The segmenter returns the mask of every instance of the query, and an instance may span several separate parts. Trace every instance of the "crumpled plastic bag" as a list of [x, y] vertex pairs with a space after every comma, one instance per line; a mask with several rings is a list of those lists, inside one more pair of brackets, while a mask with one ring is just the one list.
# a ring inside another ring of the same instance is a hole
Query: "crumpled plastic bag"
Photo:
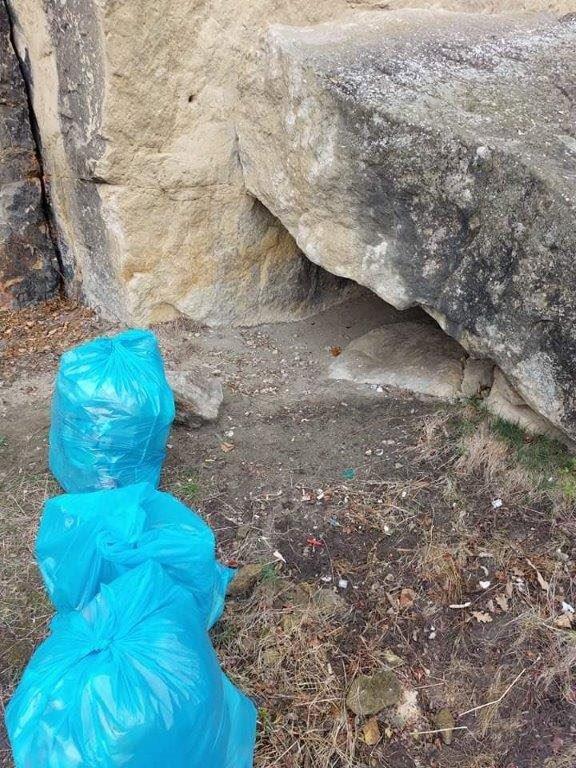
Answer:
[[37, 561], [48, 593], [56, 608], [61, 611], [83, 608], [99, 591], [102, 583], [109, 583], [123, 573], [149, 560], [157, 561], [172, 578], [190, 590], [196, 598], [197, 610], [204, 620], [204, 626], [209, 627], [220, 617], [223, 609], [227, 585], [234, 575], [234, 571], [218, 563], [215, 554], [216, 543], [213, 531], [200, 517], [170, 494], [155, 490], [149, 483], [142, 483], [122, 488], [79, 494], [67, 494], [54, 497], [45, 503], [35, 549]]
[[51, 633], [33, 656], [7, 709], [6, 720], [16, 768], [212, 768], [251, 768], [255, 737], [256, 711], [250, 700], [240, 693], [222, 673], [192, 594], [171, 580], [157, 563], [148, 562], [130, 571], [103, 588], [82, 611], [56, 615], [51, 625]]
[[74, 348], [62, 355], [53, 396], [50, 435], [49, 462], [51, 470], [64, 489], [69, 492], [79, 492], [118, 487], [144, 481], [158, 486], [169, 432], [175, 411], [173, 394], [166, 380], [162, 359], [154, 334], [148, 331], [130, 330], [109, 338], [101, 337]]

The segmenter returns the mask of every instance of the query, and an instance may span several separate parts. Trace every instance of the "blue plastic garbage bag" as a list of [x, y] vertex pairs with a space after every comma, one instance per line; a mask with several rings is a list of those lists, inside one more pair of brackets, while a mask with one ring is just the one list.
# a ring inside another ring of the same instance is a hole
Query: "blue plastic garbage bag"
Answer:
[[123, 573], [148, 560], [154, 560], [164, 567], [169, 576], [189, 589], [196, 598], [198, 612], [203, 618], [204, 626], [210, 627], [222, 614], [227, 585], [235, 572], [216, 562], [214, 535], [210, 527], [197, 515], [170, 494], [157, 491], [148, 482], [127, 487], [90, 493], [61, 495], [48, 500], [44, 507], [36, 544], [36, 557], [48, 592], [56, 608], [61, 611], [83, 608], [99, 591], [102, 583], [109, 583]]
[[57, 615], [51, 626], [51, 633], [32, 657], [7, 710], [6, 720], [16, 768], [207, 768], [249, 768], [252, 764], [255, 735], [256, 712], [253, 704], [232, 685], [222, 672], [191, 593], [172, 581], [159, 565], [150, 561], [121, 576], [103, 589], [82, 611]]
[[69, 350], [61, 358], [52, 405], [49, 459], [50, 469], [67, 492], [79, 492], [118, 487], [144, 481], [158, 486], [168, 435], [175, 414], [173, 394], [166, 380], [162, 360], [154, 333], [140, 330], [131, 330], [110, 338], [101, 337]]

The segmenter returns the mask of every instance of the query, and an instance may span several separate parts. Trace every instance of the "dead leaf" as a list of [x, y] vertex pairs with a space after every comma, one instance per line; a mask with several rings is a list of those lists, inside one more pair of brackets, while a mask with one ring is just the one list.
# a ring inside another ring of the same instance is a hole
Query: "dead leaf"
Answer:
[[339, 346], [333, 346], [331, 347], [330, 348], [330, 354], [334, 357], [335, 357], [339, 356], [342, 352], [342, 348]]
[[441, 737], [445, 744], [450, 745], [453, 739], [453, 731], [455, 727], [455, 720], [453, 714], [446, 708], [442, 708], [434, 717], [434, 722], [437, 729], [441, 731]]
[[409, 608], [413, 605], [416, 598], [416, 593], [413, 589], [409, 588], [403, 588], [400, 593], [398, 602], [401, 609]]
[[572, 621], [571, 614], [563, 614], [555, 619], [554, 624], [557, 627], [565, 629], [572, 629]]
[[526, 560], [530, 567], [535, 571], [537, 580], [540, 586], [543, 591], [548, 592], [549, 588], [549, 584], [543, 577], [536, 567], [531, 561], [530, 559], [526, 558]]
[[472, 611], [471, 613], [478, 623], [489, 623], [493, 621], [493, 619], [489, 613], [481, 611]]
[[227, 442], [224, 442], [220, 444], [220, 446], [221, 450], [226, 453], [230, 452], [235, 449], [235, 445], [231, 443]]
[[538, 582], [540, 586], [543, 591], [548, 592], [549, 588], [549, 584], [542, 576], [539, 571], [536, 571], [536, 574]]
[[507, 612], [508, 610], [508, 599], [505, 595], [501, 594], [503, 595], [498, 595], [494, 597], [495, 602], [498, 606], [503, 612]]
[[369, 746], [375, 746], [381, 739], [381, 734], [377, 719], [372, 716], [362, 727], [362, 733], [363, 741]]

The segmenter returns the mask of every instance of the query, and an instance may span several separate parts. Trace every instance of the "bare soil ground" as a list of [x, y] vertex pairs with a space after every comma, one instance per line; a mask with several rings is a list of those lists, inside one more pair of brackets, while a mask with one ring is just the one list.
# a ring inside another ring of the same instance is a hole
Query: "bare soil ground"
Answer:
[[[520, 431], [487, 418], [478, 403], [449, 405], [396, 392], [329, 381], [326, 368], [337, 348], [384, 322], [395, 322], [401, 315], [377, 300], [368, 295], [298, 324], [243, 329], [205, 330], [183, 320], [157, 329], [166, 357], [178, 362], [192, 360], [223, 379], [227, 394], [219, 423], [193, 431], [173, 429], [163, 487], [197, 508], [217, 532], [222, 560], [235, 564], [262, 563], [259, 581], [243, 595], [229, 599], [226, 613], [214, 630], [214, 641], [225, 670], [260, 707], [257, 768], [416, 768], [573, 768], [576, 764], [576, 634], [568, 606], [576, 606], [576, 475], [572, 458], [550, 440], [526, 438]], [[7, 701], [30, 654], [44, 634], [51, 612], [33, 563], [32, 548], [43, 500], [59, 491], [45, 466], [49, 399], [59, 352], [79, 340], [112, 329], [81, 309], [58, 302], [40, 310], [0, 315], [0, 545], [1, 549], [0, 667], [3, 702]], [[346, 692], [357, 675], [393, 668], [405, 691], [401, 705], [362, 719], [346, 708]], [[11, 766], [8, 745], [0, 746], [0, 765]], [[446, 713], [438, 720], [440, 710], [448, 710], [457, 729], [446, 732]]]

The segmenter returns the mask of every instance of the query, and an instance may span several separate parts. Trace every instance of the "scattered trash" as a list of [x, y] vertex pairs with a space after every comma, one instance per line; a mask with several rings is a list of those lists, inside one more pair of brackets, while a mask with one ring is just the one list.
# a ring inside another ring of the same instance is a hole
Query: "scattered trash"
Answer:
[[463, 609], [467, 608], [471, 606], [471, 601], [469, 601], [459, 604], [450, 604], [449, 607], [451, 609]]
[[479, 587], [484, 590], [488, 589], [490, 587], [491, 583], [491, 581], [487, 580], [485, 581], [479, 581]]
[[330, 354], [334, 357], [338, 357], [342, 352], [342, 348], [339, 346], [334, 346], [330, 347]]
[[222, 674], [194, 596], [170, 579], [159, 565], [150, 561], [122, 575], [103, 589], [82, 611], [56, 615], [51, 624], [51, 632], [32, 657], [7, 708], [6, 721], [16, 766], [99, 765], [109, 768], [157, 768], [168, 755], [171, 767], [215, 766], [223, 768], [251, 768], [256, 732], [256, 707]]
[[286, 563], [286, 560], [282, 554], [277, 550], [276, 549], [273, 553], [273, 557], [280, 561], [284, 563]]
[[341, 474], [344, 479], [349, 480], [353, 480], [356, 476], [357, 473], [355, 469], [351, 468], [346, 468], [348, 469], [343, 470]]
[[220, 447], [221, 451], [225, 453], [229, 453], [235, 449], [235, 445], [229, 442], [221, 442]]
[[572, 605], [564, 601], [562, 601], [561, 605], [561, 609], [564, 614], [575, 614], [576, 610]]
[[65, 490], [71, 493], [118, 487], [146, 481], [157, 487], [165, 454], [168, 435], [175, 413], [174, 399], [164, 373], [164, 368], [155, 336], [150, 331], [130, 330], [111, 337], [100, 337], [72, 349], [61, 356], [52, 404], [49, 457], [50, 469]]
[[313, 536], [309, 536], [306, 541], [306, 544], [311, 547], [314, 552], [317, 549], [324, 549], [325, 545], [323, 541]]
[[339, 579], [338, 583], [338, 587], [342, 589], [347, 589], [348, 585], [348, 580], [344, 579]]
[[499, 498], [492, 500], [491, 504], [494, 509], [502, 508], [503, 504], [503, 500]]
[[204, 614], [207, 628], [212, 626], [222, 613], [227, 586], [234, 572], [217, 562], [215, 537], [210, 527], [187, 507], [170, 494], [158, 491], [147, 482], [122, 488], [79, 494], [64, 494], [48, 500], [44, 507], [35, 549], [36, 558], [48, 593], [56, 608], [61, 611], [82, 609], [98, 592], [102, 585], [110, 582], [127, 571], [147, 561], [155, 561], [164, 568], [170, 577], [192, 591], [198, 601], [198, 610]]
[[556, 558], [561, 562], [569, 562], [570, 558], [568, 554], [563, 552], [559, 549], [557, 549], [555, 553]]
[[330, 583], [332, 580], [332, 576], [330, 575], [325, 575], [320, 577], [320, 580], [325, 583]]

